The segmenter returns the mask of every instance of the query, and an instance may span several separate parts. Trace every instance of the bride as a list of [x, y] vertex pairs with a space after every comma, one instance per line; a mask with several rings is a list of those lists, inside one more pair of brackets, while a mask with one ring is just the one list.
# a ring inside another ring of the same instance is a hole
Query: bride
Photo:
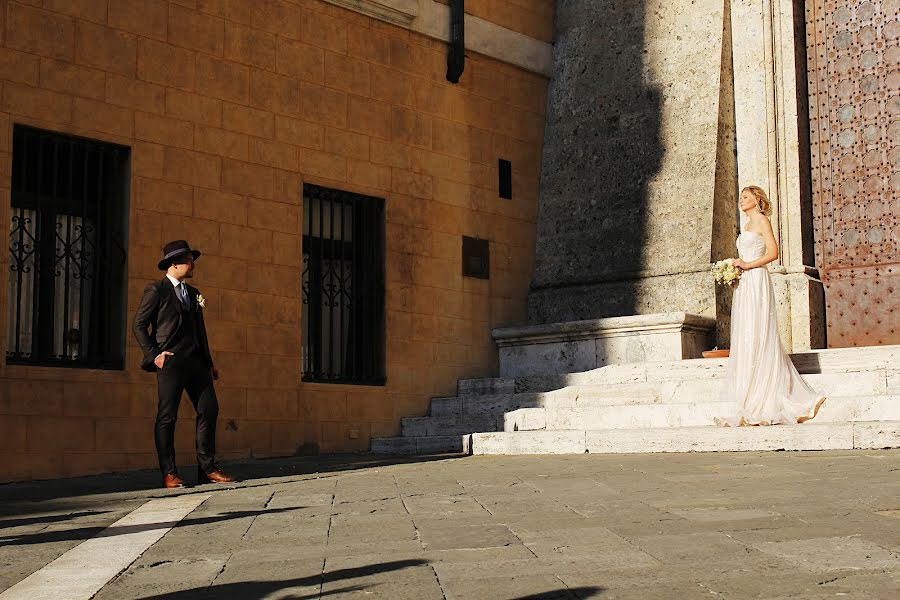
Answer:
[[732, 417], [715, 419], [715, 424], [723, 426], [770, 425], [786, 423], [801, 423], [815, 417], [825, 398], [811, 389], [801, 377], [782, 347], [778, 332], [773, 288], [766, 265], [778, 258], [778, 248], [768, 216], [771, 212], [771, 205], [764, 191], [755, 185], [743, 189], [739, 198], [740, 209], [745, 213], [741, 220], [743, 227], [736, 243], [739, 255], [733, 264], [744, 271], [734, 293], [731, 318], [731, 347], [721, 400], [730, 402], [737, 408]]

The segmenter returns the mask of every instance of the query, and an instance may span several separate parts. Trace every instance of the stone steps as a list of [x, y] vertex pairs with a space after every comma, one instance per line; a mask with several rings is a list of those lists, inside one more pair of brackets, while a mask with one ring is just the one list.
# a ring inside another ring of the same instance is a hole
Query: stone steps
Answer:
[[[706, 377], [696, 377], [680, 380], [669, 380], [653, 382], [636, 382], [598, 385], [593, 383], [573, 386], [548, 392], [505, 394], [475, 395], [435, 398], [431, 402], [430, 416], [442, 416], [472, 414], [494, 414], [525, 408], [576, 406], [580, 404], [615, 405], [640, 404], [691, 403], [716, 400], [722, 384], [720, 378], [712, 378], [708, 373]], [[873, 395], [900, 394], [900, 371], [855, 372], [850, 376], [844, 373], [809, 374], [803, 376], [814, 388], [831, 397], [841, 395]]]
[[900, 447], [900, 421], [872, 421], [848, 423], [813, 423], [760, 427], [723, 428], [717, 427], [677, 427], [641, 429], [577, 430], [555, 431], [551, 430], [480, 433], [470, 435], [471, 453], [476, 454], [495, 454], [504, 455], [529, 454], [633, 453], [804, 450], [875, 449]]
[[[598, 405], [583, 404], [567, 407], [526, 408], [507, 412], [503, 417], [503, 431], [554, 430], [575, 430], [632, 429], [709, 426], [715, 417], [729, 416], [734, 410], [732, 403], [714, 400], [690, 403]], [[843, 396], [830, 396], [816, 417], [816, 422], [893, 421], [900, 421], [900, 396], [887, 395]]]
[[[730, 415], [734, 407], [718, 401], [728, 359], [703, 359], [610, 365], [587, 372], [539, 376], [460, 380], [456, 397], [433, 398], [427, 416], [401, 419], [401, 437], [372, 440], [372, 452], [395, 454], [417, 454], [467, 451], [471, 440], [473, 451], [479, 443], [484, 444], [478, 453], [492, 453], [494, 448], [531, 447], [531, 439], [561, 444], [559, 449], [547, 452], [567, 452], [582, 433], [581, 451], [600, 451], [599, 439], [620, 440], [611, 447], [628, 447], [623, 441], [636, 432], [654, 448], [652, 434], [666, 439], [667, 431], [698, 430], [699, 441], [685, 452], [704, 447], [715, 448], [715, 442], [705, 443], [702, 436], [718, 436], [710, 426], [714, 417]], [[829, 397], [812, 426], [840, 426], [844, 436], [860, 423], [900, 422], [900, 346], [885, 347], [816, 351], [794, 355], [791, 359], [813, 388]], [[525, 436], [522, 442], [509, 441], [505, 435]], [[816, 449], [820, 443], [815, 438], [808, 449]], [[589, 447], [587, 440], [594, 440], [594, 450]]]
[[[624, 429], [685, 426], [706, 426], [712, 424], [713, 417], [729, 415], [734, 409], [729, 403], [719, 401], [722, 379], [708, 376], [703, 378], [664, 381], [571, 386], [568, 394], [558, 393], [541, 394], [541, 407], [513, 409], [504, 415], [503, 431], [514, 431], [542, 429]], [[900, 370], [877, 370], [848, 373], [830, 373], [808, 374], [803, 376], [812, 387], [830, 398], [817, 418], [821, 421], [857, 421], [900, 420]]]
[[[546, 392], [576, 385], [602, 385], [656, 381], [688, 380], [724, 376], [727, 359], [692, 359], [688, 360], [649, 362], [609, 365], [589, 371], [575, 373], [526, 377], [459, 380], [457, 396]], [[852, 373], [879, 370], [892, 370], [896, 373], [900, 360], [900, 346], [873, 347], [819, 350], [790, 355], [800, 374]]]

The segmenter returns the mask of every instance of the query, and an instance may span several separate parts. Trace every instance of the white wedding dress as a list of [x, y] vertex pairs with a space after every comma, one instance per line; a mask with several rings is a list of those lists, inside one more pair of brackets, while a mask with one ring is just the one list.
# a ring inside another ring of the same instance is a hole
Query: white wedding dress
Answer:
[[[782, 347], [778, 331], [773, 288], [768, 270], [764, 267], [744, 271], [734, 292], [731, 317], [731, 345], [724, 388], [720, 400], [733, 403], [734, 411], [730, 417], [715, 419], [716, 424], [724, 426], [755, 425], [768, 425], [803, 422], [815, 416], [825, 397], [811, 389], [801, 377]], [[758, 259], [765, 253], [765, 240], [759, 233], [743, 231], [736, 240], [740, 258], [748, 262]]]

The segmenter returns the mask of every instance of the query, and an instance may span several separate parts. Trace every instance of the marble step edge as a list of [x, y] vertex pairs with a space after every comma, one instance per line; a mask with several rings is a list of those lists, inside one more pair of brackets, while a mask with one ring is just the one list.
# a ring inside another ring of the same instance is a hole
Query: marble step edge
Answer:
[[[573, 398], [546, 398], [537, 406], [527, 403], [512, 410], [535, 408], [541, 408], [549, 410], [572, 410], [598, 408], [661, 407], [679, 407], [693, 405], [719, 403], [722, 390], [721, 385], [707, 389], [690, 388], [652, 395], [605, 395], [594, 396], [586, 394], [578, 394]], [[900, 389], [892, 388], [887, 390], [875, 388], [853, 390], [849, 389], [836, 390], [825, 387], [814, 387], [815, 390], [828, 398], [839, 400], [843, 403], [857, 401], [866, 398], [900, 402]]]
[[[693, 359], [669, 363], [638, 363], [627, 365], [611, 365], [592, 371], [558, 375], [550, 375], [516, 378], [512, 387], [514, 393], [533, 392], [545, 392], [572, 386], [599, 386], [709, 380], [719, 380], [725, 377], [727, 366], [727, 359]], [[864, 366], [859, 361], [851, 365], [839, 366], [828, 364], [816, 367], [812, 366], [812, 361], [807, 360], [806, 365], [794, 363], [802, 375], [818, 376], [865, 372], [881, 372], [896, 377], [900, 376], [899, 363], [874, 362]]]
[[900, 448], [900, 421], [831, 423], [733, 428], [705, 427], [590, 431], [582, 430], [473, 433], [470, 437], [471, 454], [513, 455], [518, 454], [646, 453], [671, 452], [727, 452], [750, 451], [870, 449]]
[[[459, 380], [457, 394], [461, 396], [485, 394], [550, 391], [571, 385], [597, 383], [621, 383], [670, 379], [693, 379], [704, 374], [708, 376], [721, 376], [728, 359], [687, 359], [689, 360], [649, 362], [609, 365], [585, 372], [527, 377], [517, 377], [470, 379]], [[790, 355], [799, 372], [804, 374], [882, 370], [896, 370], [900, 360], [900, 345], [817, 350]]]
[[436, 397], [431, 399], [428, 416], [445, 416], [473, 414], [491, 414], [502, 413], [516, 408], [535, 407], [545, 406], [551, 397], [563, 401], [573, 396], [578, 392], [573, 388], [565, 388], [549, 392], [513, 394], [496, 394], [476, 396]]
[[401, 418], [401, 437], [414, 437], [460, 435], [481, 431], [498, 431], [503, 421], [503, 414], [487, 414], [483, 415], [449, 415], [445, 416], [405, 417]]
[[496, 394], [510, 394], [515, 393], [515, 378], [476, 378], [474, 379], [459, 379], [457, 383], [457, 396], [485, 395]]
[[[808, 384], [815, 389], [842, 395], [858, 395], [861, 390], [865, 393], [882, 394], [894, 391], [900, 394], [900, 367], [893, 369], [880, 368], [850, 373], [842, 372], [808, 373], [800, 374]], [[592, 396], [618, 395], [622, 392], [652, 394], [662, 390], [676, 390], [690, 387], [717, 389], [723, 385], [725, 374], [723, 370], [721, 376], [704, 378], [664, 379], [641, 382], [613, 383], [585, 383], [562, 388], [566, 390], [573, 390], [576, 396], [594, 395]]]
[[470, 454], [470, 447], [471, 435], [449, 435], [443, 436], [396, 437], [384, 438], [373, 438], [370, 443], [370, 452], [374, 454], [399, 455], [412, 455], [446, 453], [459, 453]]
[[[648, 383], [618, 384], [605, 386], [587, 385], [572, 386], [548, 392], [496, 395], [433, 398], [429, 410], [429, 416], [493, 414], [525, 408], [576, 407], [580, 405], [660, 405], [690, 403], [713, 400], [721, 392], [722, 380], [700, 380], [696, 381], [671, 381]], [[860, 373], [851, 378], [840, 374], [807, 375], [803, 376], [813, 388], [829, 397], [842, 397], [900, 395], [900, 372], [896, 373], [879, 370], [874, 372]]]
[[[501, 431], [563, 430], [575, 428], [589, 430], [656, 428], [661, 427], [692, 427], [712, 424], [714, 417], [730, 414], [733, 405], [728, 401], [710, 400], [691, 403], [612, 405], [586, 405], [567, 407], [522, 408], [504, 413]], [[894, 395], [830, 397], [817, 415], [817, 422], [900, 421], [900, 396]], [[642, 421], [647, 424], [638, 425]]]

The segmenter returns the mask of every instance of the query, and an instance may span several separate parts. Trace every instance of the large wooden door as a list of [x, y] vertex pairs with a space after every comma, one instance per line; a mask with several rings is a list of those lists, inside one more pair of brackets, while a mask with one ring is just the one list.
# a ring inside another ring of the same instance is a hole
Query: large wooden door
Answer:
[[811, 153], [816, 264], [825, 285], [828, 347], [900, 344], [900, 193], [900, 29], [900, 0], [806, 0], [807, 50], [809, 77]]

